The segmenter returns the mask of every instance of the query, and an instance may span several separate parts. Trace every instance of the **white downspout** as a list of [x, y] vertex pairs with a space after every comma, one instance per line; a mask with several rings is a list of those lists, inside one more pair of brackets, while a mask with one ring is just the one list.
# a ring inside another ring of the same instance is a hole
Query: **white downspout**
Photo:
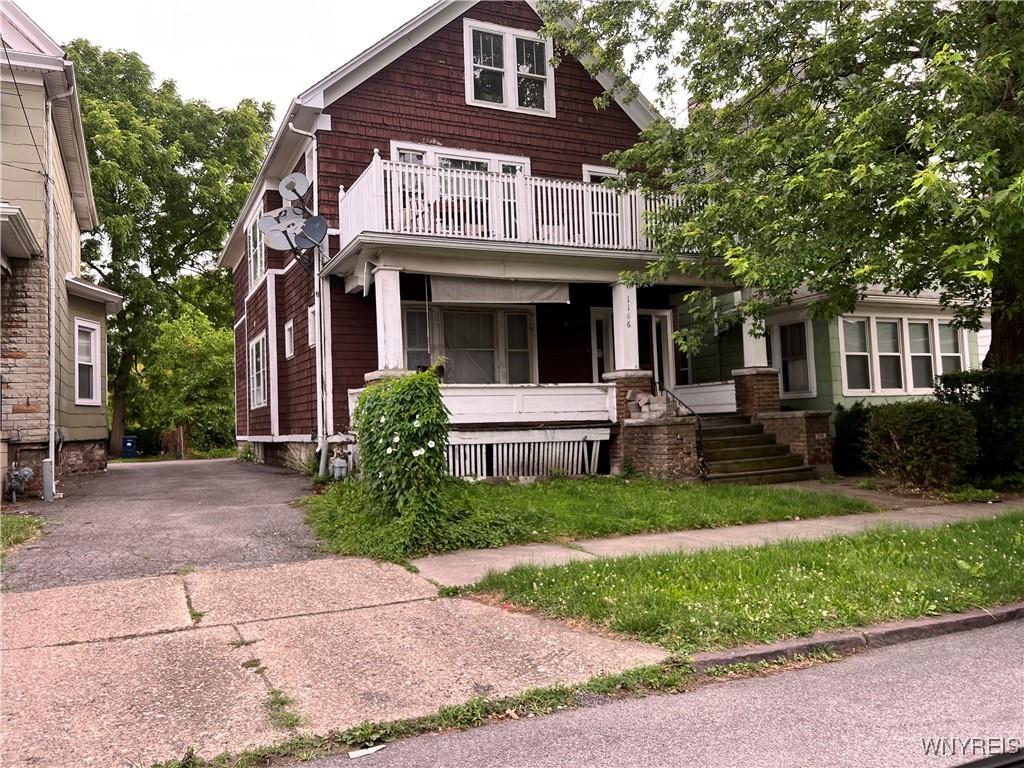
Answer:
[[45, 183], [47, 202], [47, 250], [49, 285], [48, 312], [48, 449], [49, 478], [44, 470], [43, 487], [43, 496], [45, 501], [53, 501], [56, 494], [56, 460], [55, 449], [56, 419], [56, 301], [57, 291], [54, 216], [53, 148], [52, 105], [54, 101], [72, 96], [76, 88], [72, 85], [65, 91], [47, 98], [45, 103], [46, 153], [46, 164]]
[[[317, 401], [317, 445], [320, 452], [319, 473], [321, 477], [326, 476], [328, 460], [328, 443], [326, 431], [327, 423], [327, 407], [325, 393], [326, 372], [324, 363], [326, 338], [324, 313], [322, 302], [322, 279], [320, 272], [323, 261], [323, 250], [325, 246], [322, 242], [315, 250], [313, 268], [315, 313], [317, 320], [316, 369]], [[312, 141], [312, 162], [314, 178], [310, 180], [313, 191], [313, 214], [319, 216], [318, 145], [315, 132], [306, 131], [296, 128], [290, 120], [287, 128], [295, 134], [307, 137]]]

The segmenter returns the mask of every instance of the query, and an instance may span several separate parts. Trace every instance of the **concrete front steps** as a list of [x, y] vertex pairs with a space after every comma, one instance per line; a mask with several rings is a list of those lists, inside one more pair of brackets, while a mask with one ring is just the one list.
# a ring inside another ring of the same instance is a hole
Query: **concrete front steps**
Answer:
[[805, 480], [814, 477], [814, 468], [804, 465], [802, 457], [790, 453], [786, 447], [778, 445], [773, 435], [764, 432], [763, 425], [752, 423], [749, 417], [733, 414], [723, 415], [710, 415], [702, 418], [704, 455], [708, 470], [707, 480], [711, 482], [733, 482], [749, 484], [763, 484]]

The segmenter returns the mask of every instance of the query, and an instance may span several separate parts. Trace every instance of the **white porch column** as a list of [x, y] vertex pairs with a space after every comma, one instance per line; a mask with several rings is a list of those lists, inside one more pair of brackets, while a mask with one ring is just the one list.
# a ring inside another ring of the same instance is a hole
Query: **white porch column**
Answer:
[[639, 369], [639, 352], [636, 297], [636, 287], [617, 282], [612, 287], [614, 366], [619, 371]]
[[767, 336], [756, 338], [751, 333], [754, 327], [753, 321], [744, 318], [742, 335], [743, 343], [743, 350], [744, 368], [768, 367]]
[[399, 281], [400, 271], [392, 267], [379, 267], [375, 270], [374, 279], [378, 357], [378, 367], [380, 371], [404, 369], [405, 365], [403, 350], [403, 328]]

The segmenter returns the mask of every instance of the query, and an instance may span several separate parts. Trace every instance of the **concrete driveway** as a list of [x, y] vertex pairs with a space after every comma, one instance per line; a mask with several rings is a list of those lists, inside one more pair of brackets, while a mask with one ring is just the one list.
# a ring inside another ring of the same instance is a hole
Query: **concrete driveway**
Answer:
[[309, 482], [292, 471], [223, 460], [112, 464], [106, 473], [74, 478], [67, 483], [66, 497], [50, 505], [34, 502], [30, 511], [46, 519], [45, 536], [13, 553], [4, 563], [4, 589], [27, 590], [105, 580], [176, 573], [181, 569], [203, 567], [247, 567], [305, 560], [317, 556], [316, 542], [303, 520], [304, 512], [287, 502], [309, 492]]
[[207, 757], [286, 739], [296, 731], [283, 725], [273, 698], [282, 691], [301, 731], [324, 733], [370, 721], [420, 716], [483, 695], [511, 695], [533, 687], [573, 682], [663, 660], [665, 651], [462, 599], [439, 598], [434, 584], [400, 567], [357, 558], [319, 556], [300, 510], [286, 503], [309, 489], [303, 478], [277, 470], [219, 461], [116, 465], [107, 474], [78, 482], [67, 499], [42, 510], [47, 522], [45, 537], [15, 553], [0, 601], [0, 678], [3, 682], [1, 765], [8, 768], [84, 765], [138, 767], [181, 756], [191, 746]]

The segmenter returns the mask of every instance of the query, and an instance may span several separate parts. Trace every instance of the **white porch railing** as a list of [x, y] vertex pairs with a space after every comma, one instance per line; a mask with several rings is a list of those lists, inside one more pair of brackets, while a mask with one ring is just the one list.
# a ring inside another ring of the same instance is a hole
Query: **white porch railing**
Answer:
[[645, 232], [645, 215], [664, 206], [682, 207], [683, 199], [675, 194], [646, 199], [637, 192], [621, 192], [599, 184], [529, 176], [425, 166], [382, 160], [375, 151], [372, 163], [346, 192], [343, 188], [339, 195], [339, 223], [342, 249], [363, 232], [374, 232], [595, 248], [648, 251], [652, 246]]
[[[441, 386], [443, 399], [450, 412], [450, 422], [453, 426], [466, 425], [498, 424], [611, 422], [615, 420], [616, 410], [615, 390], [612, 384], [535, 384], [507, 385], [445, 384]], [[349, 411], [353, 413], [361, 389], [349, 390]]]
[[736, 409], [735, 383], [731, 381], [726, 381], [673, 387], [672, 392], [696, 413], [733, 413]]

